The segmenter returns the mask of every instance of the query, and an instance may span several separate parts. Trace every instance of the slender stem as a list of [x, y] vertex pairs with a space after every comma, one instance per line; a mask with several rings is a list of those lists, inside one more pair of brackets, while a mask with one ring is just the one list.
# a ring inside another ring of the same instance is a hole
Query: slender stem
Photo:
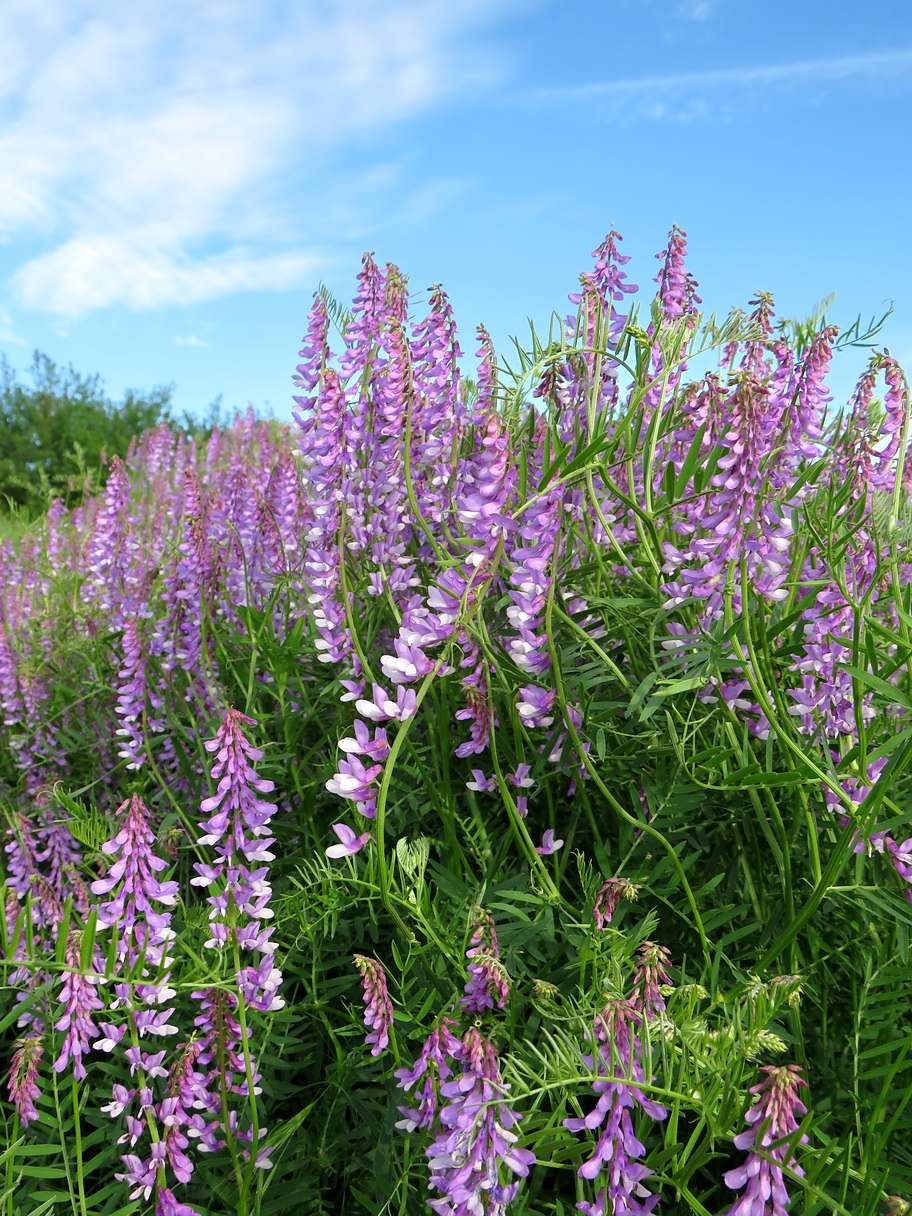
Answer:
[[[563, 683], [558, 654], [554, 642], [553, 621], [555, 581], [552, 577], [547, 597], [545, 615], [545, 630], [558, 699], [565, 724], [573, 744], [578, 759], [617, 815], [636, 828], [643, 831], [657, 841], [666, 851], [677, 874], [692, 912], [694, 924], [707, 962], [711, 966], [710, 947], [703, 924], [702, 918], [683, 866], [673, 846], [663, 835], [648, 822], [636, 818], [626, 810], [606, 785], [585, 749], [569, 714], [566, 693]], [[555, 545], [555, 561], [558, 553]]]
[[75, 1165], [80, 1213], [85, 1216], [86, 1210], [86, 1202], [85, 1183], [83, 1166], [82, 1133], [79, 1100], [79, 1087], [75, 1075], [71, 1080], [71, 1094], [73, 1110], [73, 1119], [75, 1150]]

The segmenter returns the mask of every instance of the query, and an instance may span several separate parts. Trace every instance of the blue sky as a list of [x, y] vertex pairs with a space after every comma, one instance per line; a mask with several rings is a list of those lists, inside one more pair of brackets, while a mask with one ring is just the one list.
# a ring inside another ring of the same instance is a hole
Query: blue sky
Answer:
[[[86, 373], [101, 373], [110, 395], [174, 382], [176, 407], [200, 412], [220, 393], [225, 404], [291, 413], [291, 378], [313, 291], [321, 281], [347, 302], [365, 249], [405, 270], [420, 310], [428, 286], [441, 282], [453, 301], [465, 351], [473, 352], [475, 324], [485, 322], [500, 348], [532, 318], [546, 327], [612, 223], [624, 235], [630, 279], [650, 294], [658, 252], [674, 222], [685, 228], [704, 307], [724, 311], [763, 289], [774, 293], [780, 315], [806, 314], [825, 294], [837, 292], [831, 318], [844, 323], [895, 308], [881, 341], [912, 366], [912, 260], [909, 237], [912, 131], [912, 3], [894, 0], [446, 0], [5, 0], [0, 9], [0, 348], [21, 376], [35, 348]], [[851, 351], [841, 358], [835, 385], [847, 393], [864, 354]]]

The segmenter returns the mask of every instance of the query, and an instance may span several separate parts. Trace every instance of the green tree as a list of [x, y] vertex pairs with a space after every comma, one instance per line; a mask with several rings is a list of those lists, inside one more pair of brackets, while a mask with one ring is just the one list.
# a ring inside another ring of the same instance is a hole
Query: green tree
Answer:
[[173, 386], [158, 386], [147, 394], [128, 390], [120, 403], [106, 397], [99, 376], [82, 376], [71, 367], [60, 369], [49, 357], [36, 351], [30, 369], [31, 387], [19, 383], [6, 358], [0, 355], [0, 511], [11, 506], [32, 513], [43, 509], [51, 496], [61, 496], [72, 506], [88, 486], [102, 483], [112, 455], [126, 456], [132, 437], [151, 427], [171, 420], [170, 406]]

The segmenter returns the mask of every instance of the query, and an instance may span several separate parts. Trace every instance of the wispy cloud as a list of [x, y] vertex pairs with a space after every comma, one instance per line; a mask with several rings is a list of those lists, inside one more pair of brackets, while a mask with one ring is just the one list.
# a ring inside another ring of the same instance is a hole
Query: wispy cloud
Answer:
[[18, 299], [26, 305], [75, 318], [114, 302], [139, 310], [198, 303], [241, 291], [286, 290], [313, 278], [325, 261], [312, 251], [291, 250], [275, 254], [255, 254], [236, 247], [209, 257], [190, 257], [176, 248], [172, 232], [164, 242], [159, 233], [148, 234], [127, 230], [115, 236], [88, 235], [72, 239], [21, 267], [11, 278]]
[[567, 86], [535, 91], [527, 95], [529, 100], [544, 101], [588, 99], [605, 103], [606, 116], [617, 117], [625, 111], [652, 118], [690, 118], [710, 111], [723, 96], [727, 99], [745, 98], [757, 94], [769, 95], [769, 91], [855, 82], [864, 86], [912, 88], [912, 48], [893, 51], [747, 67], [733, 67], [675, 74], [655, 75]]
[[16, 334], [12, 324], [12, 318], [10, 314], [6, 309], [0, 308], [0, 342], [7, 344], [22, 346], [28, 345], [26, 341]]
[[695, 22], [705, 22], [716, 13], [728, 0], [672, 0], [671, 4], [668, 0], [638, 0], [639, 4], [659, 11], [658, 15], [665, 19], [669, 18]]
[[192, 335], [186, 337], [178, 335], [174, 339], [175, 344], [182, 346], [197, 348], [204, 348], [208, 347], [208, 343], [196, 336]]
[[713, 0], [685, 0], [674, 9], [674, 14], [687, 20], [700, 21], [705, 21], [712, 15], [713, 9], [718, 6], [713, 4]]
[[179, 0], [45, 0], [38, 6], [8, 0], [0, 9], [0, 241], [27, 240], [46, 249], [17, 268], [10, 282], [16, 303], [72, 317], [115, 303], [138, 309], [197, 302], [233, 292], [283, 289], [311, 279], [328, 255], [319, 243], [316, 207], [323, 176], [344, 151], [387, 127], [420, 114], [455, 90], [479, 88], [496, 78], [497, 67], [476, 40], [477, 29], [509, 0], [464, 0], [458, 7], [441, 0], [301, 0], [293, 6], [272, 0], [253, 6], [243, 0], [218, 0], [190, 6]]

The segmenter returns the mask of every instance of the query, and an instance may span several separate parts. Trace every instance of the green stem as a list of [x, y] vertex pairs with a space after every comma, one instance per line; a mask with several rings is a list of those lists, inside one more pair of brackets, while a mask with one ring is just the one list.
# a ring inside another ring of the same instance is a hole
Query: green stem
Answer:
[[[677, 874], [692, 912], [694, 923], [707, 963], [711, 965], [710, 947], [703, 924], [702, 918], [683, 866], [673, 846], [659, 831], [646, 821], [637, 819], [626, 810], [605, 784], [584, 748], [578, 733], [567, 710], [567, 700], [557, 652], [554, 642], [553, 623], [554, 602], [556, 583], [552, 576], [547, 597], [545, 615], [545, 631], [558, 699], [565, 725], [569, 733], [578, 759], [616, 814], [627, 823], [651, 836], [665, 849]], [[555, 543], [555, 568], [558, 547]]]
[[71, 1077], [71, 1091], [74, 1123], [75, 1163], [80, 1213], [84, 1215], [86, 1211], [86, 1198], [83, 1165], [82, 1138], [78, 1086], [77, 1078]]

